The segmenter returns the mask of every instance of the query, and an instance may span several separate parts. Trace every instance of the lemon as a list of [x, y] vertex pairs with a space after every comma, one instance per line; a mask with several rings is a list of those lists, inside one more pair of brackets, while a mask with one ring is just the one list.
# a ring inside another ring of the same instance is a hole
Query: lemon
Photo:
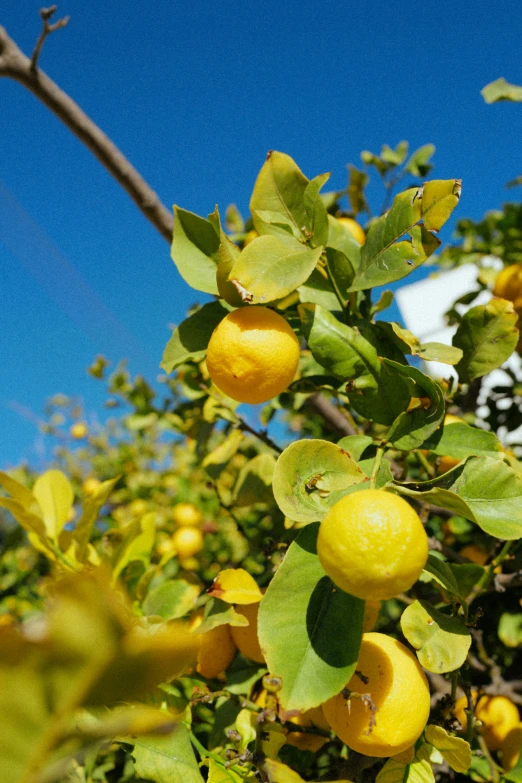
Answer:
[[337, 220], [349, 229], [350, 232], [361, 246], [365, 244], [366, 238], [365, 232], [362, 228], [359, 223], [352, 218], [346, 217], [341, 217]]
[[373, 727], [371, 706], [361, 698], [352, 696], [349, 702], [341, 693], [326, 702], [323, 706], [323, 712], [330, 726], [340, 739], [352, 749], [365, 755], [380, 757], [392, 756], [405, 750], [415, 743], [425, 727], [430, 711], [430, 695], [428, 682], [415, 656], [400, 642], [384, 634], [371, 632], [363, 635], [356, 671], [363, 675], [364, 681], [356, 672], [346, 686], [351, 692], [362, 694], [370, 694], [375, 710]]
[[207, 366], [212, 381], [222, 392], [236, 401], [254, 404], [265, 402], [285, 390], [295, 376], [300, 352], [298, 340], [291, 328], [282, 316], [265, 307], [249, 306], [232, 311], [218, 324], [210, 339], [207, 355]]
[[376, 623], [381, 607], [381, 600], [367, 600], [365, 602], [363, 622], [363, 632], [368, 632], [372, 631]]
[[428, 554], [428, 538], [419, 517], [412, 507], [400, 497], [386, 491], [369, 489], [355, 492], [344, 497], [331, 507], [320, 526], [317, 543], [317, 552], [323, 568], [337, 586], [346, 592], [363, 599], [380, 600], [391, 598], [409, 589], [418, 578], [426, 562]]
[[522, 264], [513, 264], [503, 268], [497, 276], [493, 290], [494, 296], [503, 298], [513, 302], [516, 310], [522, 309]]
[[71, 426], [69, 431], [71, 436], [75, 439], [78, 440], [82, 439], [86, 437], [88, 433], [88, 428], [85, 422], [80, 421], [75, 423]]
[[264, 663], [265, 659], [259, 643], [257, 632], [258, 622], [259, 603], [237, 606], [234, 607], [236, 611], [246, 617], [249, 622], [249, 626], [231, 626], [230, 630], [234, 643], [241, 653], [250, 659], [257, 663]]
[[[197, 657], [197, 672], [207, 679], [213, 679], [225, 671], [232, 662], [237, 652], [227, 624], [223, 624], [205, 633], [197, 635], [200, 641]], [[191, 630], [196, 630], [202, 622], [203, 616], [203, 609], [199, 609], [192, 617], [189, 626]]]
[[[494, 751], [499, 749], [511, 730], [520, 723], [520, 717], [517, 707], [511, 700], [504, 696], [496, 696], [484, 695], [477, 700], [477, 692], [472, 692], [473, 700], [476, 704], [475, 711], [475, 716], [482, 724], [481, 733], [489, 749]], [[455, 702], [454, 713], [462, 725], [464, 732], [467, 726], [467, 717], [464, 711], [467, 707], [467, 700], [464, 695]]]
[[260, 235], [258, 233], [254, 228], [246, 233], [244, 240], [244, 248], [248, 245], [255, 239]]
[[507, 771], [512, 769], [517, 764], [522, 747], [522, 723], [520, 723], [510, 730], [502, 742], [501, 746], [502, 760], [502, 767]]
[[[308, 750], [314, 752], [319, 751], [324, 744], [329, 741], [328, 737], [316, 734], [300, 732], [289, 732], [287, 736], [286, 742], [302, 751]], [[310, 727], [314, 726], [329, 731], [330, 727], [324, 715], [321, 707], [317, 707], [290, 718], [291, 722], [297, 725], [305, 727]]]
[[95, 494], [98, 489], [101, 485], [100, 480], [94, 477], [89, 477], [84, 481], [82, 485], [82, 489], [85, 495], [91, 495]]
[[175, 524], [179, 526], [195, 526], [199, 525], [202, 519], [201, 512], [191, 503], [177, 503], [173, 509], [173, 516]]
[[204, 541], [202, 532], [199, 528], [186, 526], [178, 528], [174, 533], [172, 537], [173, 544], [179, 559], [182, 560], [191, 557], [201, 551]]

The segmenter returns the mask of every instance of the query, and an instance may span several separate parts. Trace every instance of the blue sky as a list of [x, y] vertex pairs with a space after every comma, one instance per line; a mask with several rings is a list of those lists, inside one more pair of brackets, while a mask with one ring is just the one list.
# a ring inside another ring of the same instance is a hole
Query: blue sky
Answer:
[[[193, 4], [161, 0], [147, 6], [136, 0], [119, 3], [70, 1], [61, 3], [58, 14], [71, 14], [70, 25], [47, 40], [40, 62], [42, 68], [84, 108], [130, 159], [169, 207], [173, 202], [202, 215], [234, 201], [245, 213], [254, 179], [270, 148], [290, 153], [308, 176], [332, 170], [329, 187], [343, 187], [347, 162], [359, 163], [359, 152], [408, 139], [412, 148], [431, 141], [436, 145], [436, 178], [462, 177], [464, 189], [457, 216], [477, 217], [520, 193], [505, 191], [505, 182], [522, 172], [522, 106], [515, 104], [484, 105], [479, 89], [498, 76], [522, 84], [521, 36], [522, 6], [514, 1], [491, 4], [470, 2], [310, 2], [306, 0]], [[19, 85], [4, 78], [0, 82], [0, 262], [2, 293], [0, 345], [0, 417], [2, 436], [0, 466], [12, 465], [23, 458], [38, 462], [38, 434], [29, 409], [38, 417], [46, 399], [58, 391], [83, 398], [88, 417], [102, 412], [103, 388], [84, 372], [98, 352], [115, 361], [126, 355], [131, 370], [154, 379], [171, 324], [181, 321], [188, 306], [202, 298], [181, 280], [169, 256], [168, 246], [87, 150], [42, 106]], [[28, 54], [39, 32], [38, 2], [7, 0], [0, 13], [0, 22]], [[450, 239], [451, 226], [441, 232], [442, 240]]]

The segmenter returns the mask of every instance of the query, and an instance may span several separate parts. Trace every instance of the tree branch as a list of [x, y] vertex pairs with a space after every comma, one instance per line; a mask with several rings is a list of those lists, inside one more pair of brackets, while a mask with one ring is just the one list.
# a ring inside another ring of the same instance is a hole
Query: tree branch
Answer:
[[309, 396], [306, 401], [305, 406], [321, 416], [331, 431], [340, 436], [354, 435], [358, 433], [341, 411], [322, 395], [317, 392]]
[[[169, 210], [164, 206], [158, 196], [116, 146], [67, 94], [41, 70], [37, 67], [38, 57], [44, 41], [51, 29], [46, 32], [44, 19], [44, 30], [37, 43], [31, 59], [26, 56], [9, 36], [4, 28], [0, 26], [0, 76], [11, 78], [19, 82], [31, 92], [61, 120], [90, 150], [108, 171], [127, 192], [144, 215], [157, 229], [168, 242], [172, 241], [173, 217]], [[63, 26], [64, 19], [59, 23], [47, 27]]]
[[48, 35], [53, 32], [64, 27], [68, 24], [70, 17], [67, 16], [50, 25], [49, 21], [57, 10], [57, 6], [55, 5], [48, 8], [43, 8], [40, 10], [40, 14], [43, 24], [41, 33], [36, 43], [31, 59], [31, 71], [36, 71], [40, 53], [44, 43]]

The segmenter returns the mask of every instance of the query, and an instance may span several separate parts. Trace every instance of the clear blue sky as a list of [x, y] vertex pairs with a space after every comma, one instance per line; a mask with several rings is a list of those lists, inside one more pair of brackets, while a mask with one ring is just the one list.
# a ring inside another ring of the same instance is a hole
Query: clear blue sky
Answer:
[[[479, 89], [498, 76], [522, 84], [522, 6], [515, 2], [371, 2], [280, 0], [188, 3], [170, 0], [112, 2], [71, 0], [60, 5], [58, 14], [71, 14], [70, 25], [47, 40], [40, 66], [93, 117], [137, 167], [169, 207], [174, 202], [201, 215], [234, 201], [245, 213], [254, 180], [269, 148], [290, 153], [308, 176], [332, 170], [331, 186], [344, 186], [346, 162], [359, 162], [359, 152], [408, 139], [413, 147], [435, 143], [436, 178], [462, 177], [464, 190], [457, 216], [477, 217], [520, 193], [505, 191], [504, 182], [522, 172], [522, 106], [515, 104], [484, 105]], [[170, 324], [181, 321], [188, 306], [202, 297], [183, 284], [169, 256], [168, 246], [86, 149], [20, 85], [3, 78], [0, 82], [0, 261], [2, 296], [0, 328], [0, 411], [1, 433], [0, 466], [12, 465], [24, 457], [37, 462], [37, 430], [20, 406], [40, 415], [46, 398], [57, 392], [82, 396], [89, 416], [101, 411], [102, 386], [87, 377], [85, 369], [99, 352], [114, 360], [127, 356], [131, 370], [155, 377]], [[29, 54], [39, 32], [38, 1], [6, 0], [0, 12], [0, 23]], [[448, 241], [451, 231], [446, 227], [440, 238]]]

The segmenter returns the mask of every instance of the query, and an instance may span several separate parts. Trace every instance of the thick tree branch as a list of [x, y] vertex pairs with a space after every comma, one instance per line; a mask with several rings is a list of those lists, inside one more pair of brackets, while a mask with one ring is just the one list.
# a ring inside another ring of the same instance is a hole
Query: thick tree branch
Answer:
[[171, 242], [173, 227], [173, 217], [169, 210], [164, 206], [158, 196], [115, 145], [67, 94], [37, 67], [38, 53], [49, 30], [36, 48], [32, 59], [28, 58], [9, 36], [4, 28], [0, 26], [0, 75], [11, 78], [19, 82], [29, 90], [61, 120], [92, 152], [116, 180], [127, 192], [141, 211], [154, 225], [167, 241]]

